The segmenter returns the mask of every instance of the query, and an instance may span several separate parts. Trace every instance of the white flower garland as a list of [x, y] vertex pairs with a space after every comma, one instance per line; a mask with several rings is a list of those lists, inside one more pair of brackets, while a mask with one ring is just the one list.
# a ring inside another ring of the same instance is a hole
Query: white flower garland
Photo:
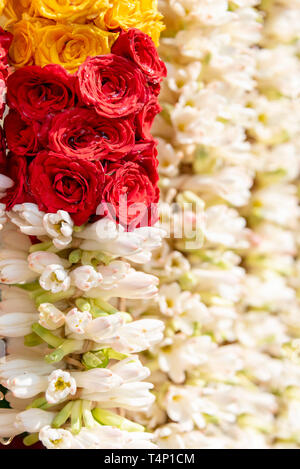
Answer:
[[[167, 63], [169, 73], [161, 96], [162, 114], [156, 119], [155, 132], [159, 139], [160, 170], [163, 190], [161, 209], [164, 225], [172, 234], [145, 267], [146, 272], [160, 277], [159, 298], [131, 306], [136, 315], [154, 315], [165, 321], [165, 339], [146, 354], [157, 399], [150, 411], [134, 417], [154, 430], [159, 448], [299, 448], [300, 441], [299, 280], [299, 215], [300, 143], [299, 139], [300, 99], [299, 22], [300, 6], [298, 1], [220, 0], [160, 0], [167, 27], [161, 42], [161, 54]], [[190, 239], [182, 230], [188, 223], [198, 242], [187, 248]]]

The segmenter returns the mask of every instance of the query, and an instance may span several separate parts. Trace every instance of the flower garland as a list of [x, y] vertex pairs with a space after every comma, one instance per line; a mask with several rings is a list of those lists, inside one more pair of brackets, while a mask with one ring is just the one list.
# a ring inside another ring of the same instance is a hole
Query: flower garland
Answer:
[[[166, 69], [148, 32], [148, 27], [157, 39], [161, 28], [155, 2], [138, 2], [126, 13], [128, 1], [64, 2], [38, 0], [33, 2], [5, 1], [4, 12], [12, 33], [1, 31], [1, 80], [6, 84], [8, 111], [5, 117], [0, 160], [1, 222], [0, 278], [3, 285], [0, 321], [0, 336], [6, 338], [7, 356], [0, 360], [0, 382], [8, 390], [5, 397], [11, 408], [0, 412], [0, 436], [9, 438], [27, 432], [24, 443], [30, 445], [40, 440], [48, 448], [154, 448], [150, 434], [144, 432], [144, 427], [123, 417], [124, 410], [144, 411], [153, 403], [152, 384], [143, 381], [150, 374], [135, 355], [162, 340], [163, 322], [150, 318], [135, 321], [125, 310], [124, 300], [149, 299], [157, 293], [157, 279], [130, 266], [142, 264], [151, 257], [151, 251], [160, 245], [164, 232], [155, 226], [158, 219], [157, 204], [159, 197], [156, 143], [150, 133], [154, 117], [161, 111], [157, 99]], [[28, 36], [36, 27], [46, 42]], [[65, 43], [64, 53], [53, 51], [61, 40]], [[85, 43], [79, 52], [74, 35]], [[8, 56], [16, 69], [8, 73]], [[64, 34], [72, 34], [67, 46]], [[92, 36], [93, 47], [86, 46]], [[30, 53], [27, 44], [35, 44]]]
[[151, 315], [164, 320], [166, 326], [164, 341], [145, 353], [145, 361], [152, 370], [150, 379], [155, 386], [156, 401], [148, 412], [134, 415], [139, 422], [155, 430], [156, 441], [160, 448], [185, 449], [298, 448], [300, 443], [299, 368], [299, 150], [300, 83], [299, 42], [299, 2], [246, 0], [223, 1], [161, 0], [159, 6], [165, 18], [166, 30], [161, 41], [160, 52], [167, 62], [168, 77], [164, 83], [160, 100], [163, 110], [156, 120], [153, 132], [158, 137], [162, 196], [161, 212], [163, 225], [171, 234], [144, 269], [160, 278], [159, 297], [131, 305], [136, 318]]

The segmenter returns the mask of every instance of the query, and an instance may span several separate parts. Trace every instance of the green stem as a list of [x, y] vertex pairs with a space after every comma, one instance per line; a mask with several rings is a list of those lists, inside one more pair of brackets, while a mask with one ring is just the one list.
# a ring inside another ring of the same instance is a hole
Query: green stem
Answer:
[[85, 312], [85, 311], [90, 312], [91, 308], [91, 304], [90, 303], [87, 299], [79, 298], [77, 299], [76, 299], [75, 303], [77, 307], [80, 311]]
[[64, 340], [62, 344], [51, 353], [45, 356], [45, 358], [46, 362], [50, 364], [59, 362], [67, 355], [81, 350], [83, 346], [83, 341], [73, 340]]
[[31, 446], [35, 444], [39, 441], [39, 434], [37, 433], [27, 435], [24, 439], [23, 437], [23, 444], [26, 446]]
[[49, 404], [46, 399], [45, 397], [42, 397], [35, 399], [33, 402], [26, 407], [26, 410], [33, 408], [39, 408], [45, 410], [49, 409], [55, 405], [53, 404]]
[[30, 247], [29, 252], [32, 253], [40, 251], [46, 251], [53, 246], [52, 242], [50, 241], [51, 242], [46, 242], [35, 244]]
[[35, 298], [36, 304], [39, 305], [43, 303], [55, 303], [59, 301], [71, 298], [75, 293], [75, 288], [71, 287], [70, 289], [65, 292], [61, 292], [57, 293], [45, 292], [43, 289], [44, 293], [40, 295]]
[[27, 335], [24, 337], [24, 345], [28, 347], [34, 347], [39, 345], [44, 342], [43, 341], [36, 333], [32, 333]]
[[39, 283], [37, 279], [36, 281], [30, 283], [22, 284], [14, 284], [14, 286], [29, 292], [34, 292], [36, 290], [41, 288]]
[[95, 427], [95, 421], [93, 417], [92, 410], [91, 412], [92, 406], [92, 402], [90, 401], [83, 400], [82, 403], [82, 411], [84, 424], [87, 428], [91, 429]]
[[71, 414], [74, 403], [74, 402], [71, 401], [57, 414], [52, 423], [52, 426], [55, 428], [59, 428], [66, 423], [66, 422], [69, 418]]
[[35, 322], [32, 326], [32, 328], [33, 332], [38, 335], [38, 336], [52, 347], [57, 348], [61, 346], [64, 342], [64, 339], [61, 338], [55, 335], [51, 332], [39, 324]]
[[82, 254], [82, 250], [80, 249], [75, 249], [77, 250], [73, 250], [69, 255], [69, 257], [68, 259], [71, 264], [77, 264], [81, 259]]
[[93, 416], [97, 422], [103, 425], [116, 427], [122, 430], [130, 432], [144, 432], [145, 430], [143, 426], [135, 423], [110, 411], [98, 408], [95, 408], [92, 412]]
[[103, 310], [105, 312], [109, 314], [114, 314], [118, 312], [118, 310], [108, 303], [104, 301], [104, 300], [100, 298], [97, 298], [93, 300], [94, 304]]
[[78, 434], [80, 431], [82, 427], [82, 402], [83, 401], [79, 400], [73, 402], [73, 405], [71, 413], [71, 429], [73, 434]]

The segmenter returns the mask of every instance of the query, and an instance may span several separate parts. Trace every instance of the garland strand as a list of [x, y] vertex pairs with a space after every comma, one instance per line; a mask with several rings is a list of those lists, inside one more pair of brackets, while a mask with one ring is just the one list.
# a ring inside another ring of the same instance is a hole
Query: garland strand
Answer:
[[166, 69], [149, 34], [157, 41], [162, 28], [156, 2], [100, 1], [61, 2], [42, 0], [23, 2], [7, 0], [3, 6], [7, 32], [0, 32], [3, 97], [7, 86], [7, 106], [2, 98], [2, 110], [5, 114], [0, 163], [1, 219], [0, 277], [2, 285], [2, 301], [0, 305], [0, 335], [6, 339], [6, 356], [0, 360], [0, 382], [7, 390], [5, 398], [10, 407], [0, 411], [0, 436], [8, 439], [25, 432], [24, 444], [31, 445], [39, 441], [48, 449], [99, 448], [154, 448], [151, 435], [144, 427], [125, 417], [124, 411], [144, 411], [153, 403], [152, 384], [143, 381], [151, 374], [136, 355], [161, 341], [164, 324], [159, 320], [150, 318], [135, 320], [126, 310], [126, 300], [149, 299], [157, 293], [157, 278], [137, 270], [138, 266], [151, 258], [151, 252], [161, 244], [164, 232], [156, 226], [159, 193], [156, 144], [150, 132], [155, 115], [160, 111], [157, 99]]

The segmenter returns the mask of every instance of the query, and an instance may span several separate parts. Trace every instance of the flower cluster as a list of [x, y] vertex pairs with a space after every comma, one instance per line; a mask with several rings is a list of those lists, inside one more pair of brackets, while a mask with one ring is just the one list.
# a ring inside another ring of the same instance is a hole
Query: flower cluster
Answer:
[[[6, 399], [13, 410], [2, 410], [0, 422], [0, 437], [9, 437], [28, 432], [25, 444], [30, 445], [39, 440], [48, 448], [152, 448], [151, 437], [142, 426], [119, 415], [115, 409], [146, 411], [155, 399], [150, 391], [154, 385], [143, 381], [151, 373], [141, 363], [136, 354], [151, 347], [162, 339], [163, 324], [160, 320], [149, 318], [135, 321], [124, 309], [126, 299], [150, 299], [157, 293], [157, 278], [131, 268], [129, 262], [143, 263], [160, 244], [164, 233], [160, 228], [146, 227], [127, 232], [106, 217], [77, 232], [69, 214], [61, 209], [56, 214], [40, 212], [36, 204], [24, 203], [15, 206], [9, 214], [10, 222], [6, 223], [1, 233], [0, 268], [2, 299], [0, 306], [0, 335], [6, 338], [7, 356], [0, 360], [0, 382], [7, 390]], [[30, 237], [37, 241], [31, 245]]]
[[116, 40], [121, 29], [126, 31], [132, 28], [138, 29], [151, 37], [157, 46], [160, 34], [163, 29], [162, 17], [157, 10], [157, 0], [105, 0], [64, 1], [52, 0], [5, 0], [4, 16], [7, 20], [7, 26], [13, 34], [14, 38], [10, 52], [11, 61], [15, 67], [22, 67], [26, 65], [37, 65], [44, 66], [50, 63], [55, 63], [64, 66], [69, 72], [75, 72], [80, 64], [89, 56], [103, 55], [109, 53], [112, 45]]
[[168, 76], [163, 85], [160, 101], [163, 110], [154, 123], [154, 133], [158, 138], [162, 195], [161, 212], [163, 225], [171, 235], [145, 267], [145, 272], [159, 276], [160, 282], [158, 298], [130, 305], [134, 316], [141, 318], [150, 315], [165, 320], [165, 339], [145, 354], [157, 398], [150, 412], [140, 414], [138, 421], [155, 430], [156, 441], [160, 448], [300, 448], [299, 302], [299, 199], [300, 151], [299, 142], [300, 91], [299, 29], [299, 2], [284, 0], [273, 2], [254, 0], [160, 0], [167, 27], [161, 42], [161, 55], [167, 62]]
[[[105, 1], [7, 0], [0, 4], [9, 32], [0, 31], [1, 69], [5, 115], [1, 137], [0, 160], [0, 227], [1, 231], [0, 272], [1, 291], [0, 320], [0, 382], [9, 409], [0, 409], [0, 443], [9, 442], [16, 435], [26, 434], [24, 444], [29, 446], [39, 441], [48, 449], [156, 448], [143, 426], [125, 418], [124, 412], [146, 412], [155, 401], [151, 383], [143, 381], [151, 374], [136, 355], [162, 341], [164, 322], [151, 317], [136, 320], [126, 310], [126, 301], [151, 300], [157, 293], [157, 277], [140, 271], [140, 265], [150, 260], [152, 251], [160, 246], [165, 233], [156, 224], [158, 218], [157, 203], [159, 199], [157, 145], [150, 132], [155, 117], [160, 111], [158, 100], [161, 83], [166, 74], [166, 67], [160, 59], [151, 36], [157, 42], [162, 27], [156, 1]], [[7, 90], [7, 110], [4, 103], [4, 94]], [[8, 71], [8, 62], [15, 68]]]
[[26, 66], [12, 73], [7, 80], [7, 96], [9, 111], [4, 123], [5, 137], [10, 154], [2, 162], [2, 173], [15, 183], [2, 200], [9, 212], [17, 203], [36, 202], [41, 210], [48, 213], [54, 213], [61, 209], [69, 213], [76, 225], [83, 225], [93, 216], [110, 216], [129, 229], [137, 226], [153, 224], [157, 221], [157, 212], [155, 208], [159, 198], [156, 142], [151, 138], [150, 130], [155, 116], [160, 110], [157, 100], [161, 80], [166, 74], [166, 68], [159, 58], [155, 47], [150, 37], [134, 28], [126, 32], [121, 32], [110, 54], [88, 58], [79, 68], [75, 75], [71, 75], [60, 65], [36, 66]]

